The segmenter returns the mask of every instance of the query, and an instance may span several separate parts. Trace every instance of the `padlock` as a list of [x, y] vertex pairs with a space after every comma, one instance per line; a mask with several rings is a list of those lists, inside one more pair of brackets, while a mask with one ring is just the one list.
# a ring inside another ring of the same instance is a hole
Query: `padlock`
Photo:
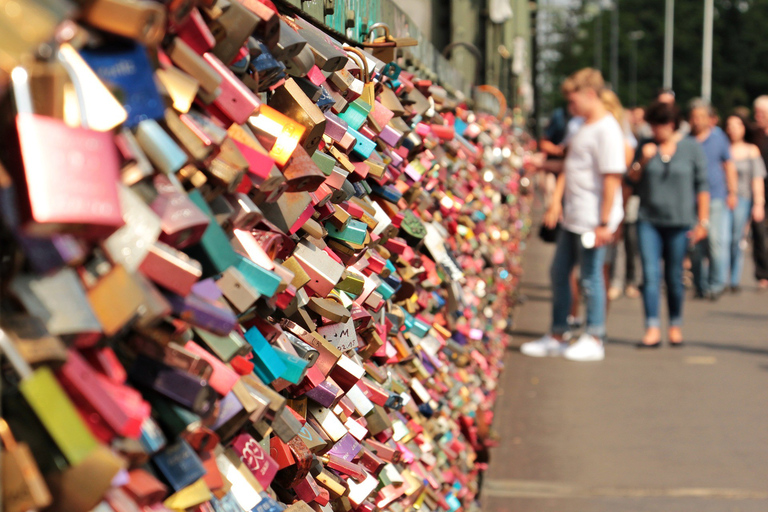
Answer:
[[174, 64], [194, 78], [199, 84], [202, 89], [208, 94], [215, 97], [217, 91], [223, 79], [206, 61], [181, 38], [175, 37], [170, 42], [166, 48], [166, 52]]
[[216, 393], [208, 386], [207, 381], [194, 376], [178, 369], [169, 366], [143, 355], [139, 355], [134, 363], [128, 371], [129, 377], [135, 384], [146, 389], [150, 389], [188, 409], [200, 415], [204, 416], [212, 411]]
[[14, 345], [26, 362], [34, 367], [41, 364], [45, 364], [55, 369], [61, 366], [66, 361], [67, 355], [66, 347], [60, 338], [49, 333], [40, 319], [36, 317], [18, 314], [5, 314], [0, 324], [10, 337]]
[[166, 11], [160, 6], [155, 3], [141, 0], [96, 0], [89, 3], [82, 13], [83, 21], [95, 27], [124, 37], [141, 41], [145, 44], [151, 46], [158, 44], [164, 35], [166, 20]]
[[[412, 38], [395, 38], [391, 36], [389, 26], [384, 23], [375, 23], [369, 27], [368, 31], [369, 35], [369, 40], [363, 43], [363, 46], [371, 49], [375, 57], [387, 63], [395, 61], [396, 53], [396, 48], [414, 46], [418, 45], [418, 41]], [[385, 35], [380, 37], [375, 37], [375, 33], [378, 28], [384, 28]]]
[[317, 149], [325, 129], [326, 120], [324, 115], [314, 103], [304, 93], [293, 78], [287, 80], [283, 86], [276, 90], [269, 103], [270, 106], [283, 113], [305, 127], [305, 131], [301, 139], [301, 143], [310, 155]]
[[3, 459], [2, 492], [4, 507], [9, 512], [22, 512], [32, 509], [48, 507], [52, 501], [52, 497], [29, 448], [25, 443], [17, 443], [6, 421], [0, 417], [0, 439], [3, 445], [2, 455]]
[[[164, 105], [154, 80], [153, 70], [145, 47], [139, 44], [128, 44], [115, 47], [105, 46], [94, 49], [82, 50], [79, 54], [70, 47], [64, 47], [69, 60], [75, 62], [82, 58], [98, 77], [110, 90], [119, 92], [120, 98], [124, 107], [129, 113], [125, 125], [130, 128], [134, 128], [144, 119], [161, 119], [163, 115]], [[86, 117], [90, 120], [91, 114], [86, 111]]]
[[253, 128], [254, 133], [264, 147], [269, 150], [269, 154], [280, 167], [284, 166], [290, 158], [306, 130], [304, 126], [267, 105], [262, 105], [258, 115], [249, 117], [249, 126]]
[[143, 150], [158, 170], [166, 174], [173, 174], [180, 170], [187, 163], [188, 159], [186, 154], [162, 127], [153, 119], [147, 119], [140, 122], [136, 130], [136, 138]]
[[50, 275], [34, 277], [21, 274], [15, 276], [11, 283], [10, 289], [22, 303], [29, 314], [38, 318], [44, 319], [46, 329], [53, 335], [70, 336], [79, 344], [90, 345], [98, 341], [101, 335], [101, 327], [89, 303], [82, 283], [74, 270], [68, 268], [64, 268]]
[[[245, 43], [248, 38], [253, 34], [261, 19], [249, 9], [238, 1], [228, 3], [219, 15], [212, 18], [209, 27], [217, 42], [212, 52], [224, 63], [231, 63]], [[212, 10], [208, 10], [209, 16]]]
[[226, 65], [211, 52], [207, 52], [203, 56], [204, 60], [222, 77], [221, 92], [213, 101], [209, 108], [214, 108], [214, 112], [224, 122], [242, 124], [246, 122], [248, 118], [258, 112], [261, 103], [254, 93], [249, 89], [230, 71]]
[[298, 56], [307, 44], [306, 40], [301, 36], [297, 32], [289, 23], [282, 19], [280, 21], [280, 36], [276, 46], [271, 51], [273, 57], [280, 61], [287, 62]]
[[256, 36], [265, 44], [267, 48], [271, 49], [275, 47], [280, 36], [280, 19], [277, 13], [258, 0], [240, 0], [240, 2], [261, 20], [258, 25], [256, 31]]
[[299, 28], [299, 34], [307, 40], [307, 42], [315, 56], [315, 63], [324, 71], [333, 72], [344, 68], [348, 58], [339, 45], [330, 37], [302, 19], [297, 17], [294, 21]]
[[[69, 127], [63, 121], [33, 113], [27, 71], [17, 67], [12, 78], [18, 113], [15, 120], [15, 126], [8, 135], [10, 142], [4, 146], [8, 161], [15, 162], [18, 202], [23, 228], [29, 233], [42, 236], [69, 231], [92, 237], [108, 236], [123, 224], [117, 190], [120, 168], [116, 146], [111, 134], [78, 127]], [[56, 167], [57, 173], [48, 172]]]
[[[86, 459], [96, 448], [98, 444], [81, 419], [71, 402], [55, 379], [49, 367], [41, 367], [33, 372], [31, 368], [19, 353], [4, 330], [0, 329], [0, 348], [20, 378], [19, 388], [22, 394], [58, 447], [71, 465], [75, 466]], [[57, 404], [56, 408], [49, 407], [52, 402]]]

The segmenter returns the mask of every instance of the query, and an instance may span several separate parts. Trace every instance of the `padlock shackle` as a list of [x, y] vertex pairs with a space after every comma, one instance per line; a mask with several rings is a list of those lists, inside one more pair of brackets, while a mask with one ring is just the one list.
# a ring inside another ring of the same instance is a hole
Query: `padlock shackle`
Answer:
[[363, 80], [366, 84], [371, 82], [371, 78], [368, 67], [367, 60], [364, 55], [362, 51], [356, 48], [348, 46], [344, 46], [343, 49], [344, 51], [353, 53], [358, 57], [354, 60], [357, 60], [363, 74]]
[[368, 33], [369, 42], [374, 42], [376, 29], [384, 28], [385, 32], [385, 39], [389, 40], [390, 36], [390, 28], [386, 23], [382, 22], [377, 22], [370, 26]]

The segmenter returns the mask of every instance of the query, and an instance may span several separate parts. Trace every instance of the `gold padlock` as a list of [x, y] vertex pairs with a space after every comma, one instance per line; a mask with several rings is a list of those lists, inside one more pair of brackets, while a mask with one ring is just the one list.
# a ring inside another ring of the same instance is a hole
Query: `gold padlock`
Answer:
[[24, 512], [31, 509], [37, 509], [46, 507], [52, 503], [52, 497], [28, 446], [24, 443], [17, 443], [6, 421], [0, 417], [0, 438], [4, 447], [2, 454], [2, 503], [6, 512]]

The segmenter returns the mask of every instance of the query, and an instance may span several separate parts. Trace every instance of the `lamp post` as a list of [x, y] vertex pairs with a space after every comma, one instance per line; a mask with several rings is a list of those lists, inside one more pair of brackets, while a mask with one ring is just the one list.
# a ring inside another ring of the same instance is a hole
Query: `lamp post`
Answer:
[[674, 26], [674, 0], [666, 0], [665, 17], [664, 53], [664, 62], [663, 87], [667, 89], [672, 89], [673, 58], [673, 48]]
[[637, 87], [638, 49], [638, 41], [644, 37], [645, 33], [641, 30], [637, 30], [629, 33], [628, 36], [632, 43], [631, 48], [631, 59], [632, 61], [630, 89], [630, 106], [637, 106]]
[[702, 65], [702, 90], [701, 95], [703, 100], [707, 102], [711, 102], [712, 84], [712, 65], [713, 43], [713, 29], [714, 7], [713, 0], [704, 0], [704, 26], [703, 30]]
[[611, 63], [610, 78], [613, 91], [618, 95], [619, 93], [619, 0], [613, 0], [611, 15], [611, 50], [610, 57]]

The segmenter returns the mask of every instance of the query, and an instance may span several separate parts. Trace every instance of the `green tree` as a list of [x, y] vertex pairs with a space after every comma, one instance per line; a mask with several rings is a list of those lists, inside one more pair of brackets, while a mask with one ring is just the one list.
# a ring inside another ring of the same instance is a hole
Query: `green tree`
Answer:
[[[713, 103], [724, 114], [736, 106], [749, 105], [756, 96], [768, 93], [768, 66], [763, 62], [768, 54], [768, 39], [764, 35], [768, 20], [768, 2], [764, 0], [715, 0], [713, 59]], [[662, 84], [663, 70], [664, 0], [619, 0], [619, 94], [625, 104], [629, 101], [631, 53], [630, 32], [642, 30], [645, 36], [638, 42], [638, 101], [642, 104], [651, 101]], [[602, 27], [602, 70], [609, 77], [610, 31], [610, 13], [604, 10], [596, 15], [596, 0], [584, 0], [559, 16], [554, 27], [559, 36], [545, 73], [555, 83], [560, 83], [566, 76], [579, 68], [595, 64], [596, 27]], [[701, 90], [703, 10], [703, 0], [677, 0], [675, 7], [675, 32], [673, 85], [680, 105], [685, 106], [689, 100], [699, 95]], [[543, 96], [545, 111], [559, 101], [557, 89]], [[596, 16], [602, 16], [602, 23], [597, 21]]]

